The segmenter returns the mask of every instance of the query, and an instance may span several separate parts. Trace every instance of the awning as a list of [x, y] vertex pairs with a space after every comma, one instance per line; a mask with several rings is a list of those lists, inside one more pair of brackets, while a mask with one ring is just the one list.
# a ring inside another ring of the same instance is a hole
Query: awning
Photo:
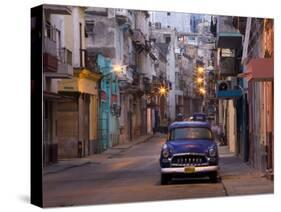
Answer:
[[234, 98], [238, 98], [242, 96], [243, 94], [242, 95], [242, 90], [238, 89], [234, 89], [236, 90], [232, 90], [218, 91], [217, 94], [217, 98], [227, 99]]
[[76, 92], [85, 93], [94, 95], [98, 95], [97, 82], [101, 77], [101, 74], [93, 72], [90, 71], [85, 68], [81, 70], [75, 70], [74, 72], [74, 76], [70, 79], [64, 79], [59, 82], [59, 85], [58, 90], [61, 92]]
[[242, 35], [238, 32], [222, 32], [218, 34], [217, 47], [219, 48], [223, 48], [236, 49], [241, 47], [242, 45]]
[[252, 79], [256, 81], [268, 81], [273, 80], [274, 72], [274, 64], [273, 59], [269, 58], [253, 58], [255, 59], [251, 59], [247, 66], [247, 71], [238, 75], [240, 78], [246, 77], [248, 81]]
[[97, 81], [100, 80], [102, 75], [101, 74], [101, 73], [91, 71], [85, 68], [84, 68], [80, 70], [75, 70], [74, 72], [74, 76], [79, 78], [80, 79], [84, 79], [82, 78], [88, 79], [93, 81]]
[[71, 101], [75, 99], [75, 98], [71, 96], [67, 96], [52, 92], [46, 91], [44, 91], [43, 94], [43, 98], [51, 101], [56, 101], [60, 102]]

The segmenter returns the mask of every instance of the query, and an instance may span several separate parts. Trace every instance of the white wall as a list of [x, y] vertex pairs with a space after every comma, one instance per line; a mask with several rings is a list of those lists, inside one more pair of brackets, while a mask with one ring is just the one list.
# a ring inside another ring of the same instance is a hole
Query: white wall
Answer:
[[82, 9], [81, 9], [77, 7], [73, 7], [72, 14], [72, 18], [73, 36], [73, 42], [72, 59], [73, 67], [81, 67], [82, 64], [80, 64], [80, 48], [82, 49], [86, 48], [85, 47], [85, 40], [83, 35], [82, 37], [82, 46], [80, 47], [80, 36], [79, 23], [83, 24], [82, 25], [82, 32], [84, 35], [84, 15]]

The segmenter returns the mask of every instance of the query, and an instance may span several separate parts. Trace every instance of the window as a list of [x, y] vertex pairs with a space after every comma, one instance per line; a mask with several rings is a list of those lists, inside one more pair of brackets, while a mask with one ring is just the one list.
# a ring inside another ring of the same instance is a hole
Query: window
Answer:
[[221, 49], [221, 57], [235, 57], [235, 50], [229, 49]]
[[167, 12], [167, 16], [170, 16], [171, 15], [170, 12]]
[[171, 131], [170, 136], [170, 140], [177, 140], [194, 139], [212, 139], [212, 133], [210, 129], [201, 127], [183, 127], [181, 128], [176, 128]]
[[171, 37], [169, 36], [165, 36], [165, 43], [170, 43], [171, 39]]
[[94, 29], [94, 21], [87, 20], [85, 26], [85, 31], [87, 35], [93, 35]]

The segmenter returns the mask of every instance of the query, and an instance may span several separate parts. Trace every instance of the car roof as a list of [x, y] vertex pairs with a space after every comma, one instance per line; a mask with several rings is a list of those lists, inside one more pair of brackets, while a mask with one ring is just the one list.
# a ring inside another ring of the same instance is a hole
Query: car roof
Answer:
[[210, 126], [208, 122], [196, 121], [181, 121], [179, 122], [174, 122], [169, 126], [169, 130], [176, 128], [185, 127], [201, 127], [210, 128]]
[[193, 116], [199, 116], [197, 115], [201, 116], [199, 115], [206, 116], [208, 115], [206, 113], [202, 113], [198, 112], [199, 113], [194, 113]]

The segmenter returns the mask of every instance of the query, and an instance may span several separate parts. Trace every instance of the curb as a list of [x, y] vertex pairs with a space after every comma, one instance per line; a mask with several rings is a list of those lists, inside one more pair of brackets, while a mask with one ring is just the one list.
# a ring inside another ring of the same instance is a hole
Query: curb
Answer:
[[132, 147], [133, 146], [143, 143], [147, 142], [147, 141], [153, 137], [155, 136], [153, 134], [149, 136], [142, 140], [136, 142], [126, 143], [128, 144], [124, 143], [126, 144], [120, 144], [123, 145], [127, 145], [129, 146], [125, 148], [121, 148], [117, 146], [119, 145], [112, 147], [112, 149], [128, 149]]
[[154, 137], [153, 133], [152, 135], [146, 137], [145, 139], [135, 143], [136, 144], [132, 144], [132, 146], [143, 143], [147, 142], [148, 140]]
[[[53, 171], [48, 171], [44, 173], [43, 172], [43, 176], [45, 176], [58, 173], [61, 172], [74, 168], [81, 167], [92, 163], [91, 161], [87, 161], [80, 164], [76, 165], [70, 165], [60, 169]], [[124, 149], [124, 151], [131, 148], [132, 147], [139, 144], [147, 142], [147, 141], [153, 137], [154, 137], [154, 134], [151, 134], [153, 135], [147, 137], [144, 139], [137, 142], [133, 143], [126, 148], [121, 148], [119, 149]], [[117, 145], [116, 148], [112, 147], [114, 148], [112, 149], [118, 149]], [[104, 152], [100, 154], [101, 156]]]
[[51, 171], [43, 173], [43, 176], [50, 175], [50, 174], [54, 174], [68, 170], [73, 168], [80, 167], [90, 164], [92, 163], [89, 161], [82, 163], [78, 165], [71, 165], [67, 167], [65, 167], [55, 171]]

